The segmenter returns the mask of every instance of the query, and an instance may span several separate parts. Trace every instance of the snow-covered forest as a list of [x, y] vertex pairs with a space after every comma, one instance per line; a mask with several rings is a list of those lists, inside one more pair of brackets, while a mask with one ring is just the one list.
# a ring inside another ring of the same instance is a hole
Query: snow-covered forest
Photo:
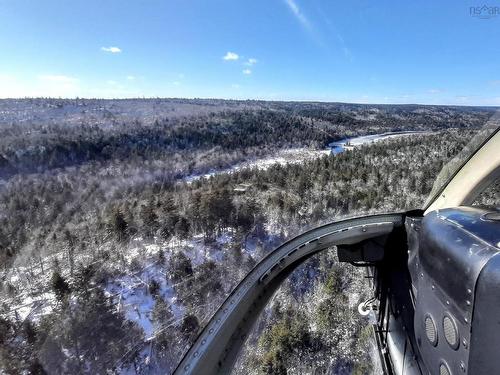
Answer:
[[[494, 112], [486, 108], [205, 100], [144, 99], [130, 100], [86, 100], [27, 99], [0, 101], [0, 374], [130, 374], [171, 373], [194, 338], [236, 284], [266, 254], [288, 238], [314, 226], [348, 216], [371, 212], [396, 211], [421, 207], [443, 165], [455, 155], [487, 121]], [[370, 295], [361, 269], [336, 263], [334, 248], [313, 257], [291, 275], [262, 314], [234, 370], [235, 374], [291, 374], [308, 373], [369, 374], [377, 372], [369, 321], [357, 313], [357, 305]], [[366, 144], [335, 155], [324, 151], [328, 144], [344, 137], [404, 130], [428, 132]], [[261, 160], [279, 160], [260, 168]], [[192, 178], [209, 173], [210, 178]]]

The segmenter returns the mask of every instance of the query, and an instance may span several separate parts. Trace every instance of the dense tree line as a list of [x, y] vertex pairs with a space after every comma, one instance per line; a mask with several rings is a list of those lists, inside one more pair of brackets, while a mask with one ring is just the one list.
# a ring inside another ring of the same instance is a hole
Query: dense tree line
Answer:
[[257, 148], [267, 148], [272, 151], [282, 147], [303, 146], [316, 146], [327, 141], [328, 135], [318, 129], [308, 125], [304, 119], [286, 113], [270, 111], [242, 111], [238, 112], [226, 112], [185, 119], [157, 119], [153, 124], [145, 125], [138, 121], [129, 122], [108, 128], [91, 125], [69, 126], [65, 124], [35, 125], [18, 125], [4, 126], [2, 130], [4, 137], [0, 144], [0, 176], [9, 177], [18, 173], [29, 173], [71, 166], [77, 166], [85, 163], [135, 159], [139, 161], [161, 159], [165, 159], [179, 153], [185, 157], [190, 153], [199, 154], [215, 148], [224, 153]]
[[[15, 123], [4, 127], [7, 137], [0, 142], [0, 167], [8, 177], [0, 186], [0, 261], [1, 265], [0, 366], [7, 373], [104, 373], [131, 365], [138, 373], [170, 370], [225, 296], [265, 253], [285, 238], [308, 227], [355, 213], [409, 209], [421, 206], [439, 169], [467, 142], [488, 111], [447, 108], [378, 108], [384, 113], [374, 117], [370, 106], [337, 107], [314, 103], [251, 103], [225, 103], [223, 109], [191, 117], [182, 116], [117, 123], [110, 114], [109, 125]], [[354, 276], [332, 267], [332, 256], [322, 255], [298, 270], [312, 283], [301, 284], [293, 275], [272, 313], [264, 318], [274, 323], [255, 332], [263, 332], [261, 339], [253, 338], [258, 350], [249, 354], [252, 360], [245, 362], [248, 372], [281, 373], [295, 357], [307, 368], [328, 368], [336, 346], [346, 347], [347, 356], [338, 357], [335, 363], [363, 375], [367, 371], [365, 322], [342, 319], [350, 314], [346, 299], [357, 286]], [[301, 146], [323, 146], [335, 137], [367, 131], [394, 130], [397, 125], [383, 125], [386, 117], [396, 115], [414, 119], [409, 129], [461, 128], [430, 135], [422, 135], [381, 142], [338, 155], [327, 156], [302, 164], [278, 165], [265, 169], [248, 169], [189, 182], [178, 178], [199, 170], [283, 148]], [[143, 331], [126, 317], [114, 298], [102, 291], [118, 277], [141, 271], [145, 264], [131, 262], [128, 251], [138, 244], [165, 244], [153, 259], [157, 272], [144, 284], [144, 294], [153, 300], [150, 315], [155, 334], [148, 339], [148, 364], [137, 356], [146, 343]], [[11, 306], [47, 293], [54, 296], [39, 319], [21, 319]], [[199, 237], [206, 246], [221, 251], [218, 257], [199, 263], [184, 243]], [[161, 293], [165, 284], [171, 285], [182, 314]], [[419, 123], [430, 118], [411, 114], [418, 109], [434, 119], [427, 125]], [[341, 332], [355, 331], [348, 343]], [[223, 235], [231, 237], [224, 245], [218, 242]], [[99, 329], [98, 336], [88, 335], [89, 329]], [[247, 187], [242, 192], [234, 189], [243, 184]], [[63, 101], [60, 106], [80, 105]], [[241, 108], [244, 104], [258, 109]], [[335, 110], [343, 115], [335, 118]]]
[[[10, 214], [2, 219], [3, 238], [9, 251], [4, 264], [24, 258], [36, 269], [42, 267], [49, 268], [41, 259], [55, 253], [67, 267], [69, 280], [75, 280], [72, 264], [80, 262], [84, 253], [87, 263], [102, 262], [106, 263], [123, 262], [123, 246], [134, 237], [160, 238], [164, 240], [190, 238], [201, 233], [208, 243], [227, 231], [234, 233], [244, 247], [247, 234], [263, 238], [270, 225], [284, 229], [290, 234], [302, 228], [341, 216], [358, 212], [392, 210], [418, 207], [430, 190], [433, 179], [445, 161], [459, 150], [469, 137], [462, 132], [453, 131], [445, 134], [411, 137], [372, 145], [359, 150], [311, 161], [304, 165], [274, 166], [267, 170], [245, 170], [238, 173], [219, 175], [207, 181], [200, 180], [192, 183], [162, 184], [145, 180], [131, 186], [126, 184], [109, 191], [110, 185], [101, 180], [95, 169], [68, 171], [63, 174], [45, 173], [40, 181], [40, 175], [10, 180], [2, 196], [2, 208]], [[192, 311], [191, 319], [178, 326], [178, 334], [165, 337], [164, 331], [156, 343], [158, 354], [166, 344], [164, 340], [193, 340], [188, 328], [198, 325], [199, 306], [211, 302], [222, 301], [225, 292], [239, 280], [231, 276], [233, 269], [249, 270], [261, 254], [248, 255], [239, 253], [241, 248], [236, 242], [222, 266], [212, 262], [196, 266], [181, 252], [173, 254], [165, 266], [182, 304]], [[295, 326], [294, 319], [303, 320], [298, 316], [289, 321], [282, 321], [285, 331], [275, 332], [280, 338], [274, 341], [273, 356], [263, 359], [262, 368], [268, 371], [283, 365], [287, 359], [280, 342], [290, 328], [308, 331], [306, 327]], [[59, 274], [53, 273], [50, 284], [60, 302], [79, 291]], [[311, 337], [311, 359], [314, 363], [323, 351], [326, 338]], [[318, 306], [317, 324], [334, 324], [330, 319], [331, 306]], [[104, 282], [106, 266], [101, 266], [93, 283]], [[243, 194], [230, 189], [244, 182], [250, 187]], [[71, 315], [71, 309], [50, 314], [55, 322], [57, 314]], [[166, 309], [161, 299], [157, 299], [157, 309]], [[154, 294], [158, 287], [152, 285], [149, 293]], [[433, 150], [434, 157], [429, 158], [429, 150]], [[326, 346], [336, 346], [334, 340]], [[6, 293], [10, 286], [3, 284]], [[43, 325], [35, 329], [47, 330]]]
[[[26, 110], [15, 113], [9, 105], [14, 105], [8, 100], [0, 101], [0, 108], [5, 107], [0, 113], [11, 121], [0, 122], [3, 137], [0, 141], [0, 177], [8, 178], [18, 173], [28, 173], [83, 164], [91, 162], [107, 162], [115, 160], [136, 159], [141, 161], [170, 159], [180, 153], [184, 159], [196, 160], [194, 156], [215, 149], [221, 154], [217, 161], [222, 162], [222, 155], [244, 150], [245, 154], [240, 156], [240, 160], [250, 156], [261, 155], [283, 147], [312, 146], [325, 146], [329, 142], [347, 135], [365, 134], [398, 130], [433, 130], [451, 128], [476, 128], [482, 126], [493, 113], [493, 109], [429, 106], [378, 106], [326, 103], [226, 102], [218, 107], [209, 101], [130, 101], [97, 101], [75, 100], [46, 101], [34, 99], [30, 101], [14, 101], [17, 106], [25, 105], [33, 111], [40, 108], [52, 108], [50, 121], [42, 122], [35, 116], [26, 122]], [[194, 108], [203, 108], [202, 114], [195, 110], [182, 116], [171, 116], [175, 111], [175, 105], [188, 105]], [[159, 108], [162, 104], [170, 106], [170, 111], [162, 112]], [[189, 164], [182, 164], [180, 169], [184, 171]], [[217, 163], [207, 163], [206, 167], [214, 167]], [[204, 165], [199, 165], [196, 169], [201, 170]], [[129, 102], [129, 108], [122, 105]]]
[[90, 286], [93, 270], [81, 267], [73, 279], [73, 286], [68, 284], [56, 269], [53, 274], [51, 286], [57, 297], [57, 301], [51, 313], [44, 316], [41, 321], [34, 323], [29, 320], [10, 319], [0, 316], [1, 343], [0, 348], [0, 362], [2, 370], [9, 374], [27, 373], [34, 374], [56, 374], [81, 373], [106, 374], [122, 357], [142, 336], [142, 332], [134, 323], [129, 321], [121, 314], [116, 313], [114, 305], [101, 289]]
[[[262, 331], [255, 329], [236, 366], [235, 374], [260, 373], [268, 374], [307, 373], [325, 374], [330, 373], [350, 373], [358, 375], [372, 373], [372, 366], [370, 358], [371, 331], [363, 317], [359, 316], [349, 300], [354, 293], [361, 298], [369, 298], [366, 286], [362, 282], [362, 272], [358, 269], [341, 266], [335, 262], [334, 251], [328, 251], [307, 262], [303, 267], [302, 283], [312, 284], [313, 288], [299, 294], [295, 293], [297, 282], [290, 280], [274, 298], [269, 309], [263, 316], [258, 324], [263, 327]], [[311, 270], [318, 270], [315, 276], [311, 276]], [[285, 298], [292, 293], [295, 298]]]

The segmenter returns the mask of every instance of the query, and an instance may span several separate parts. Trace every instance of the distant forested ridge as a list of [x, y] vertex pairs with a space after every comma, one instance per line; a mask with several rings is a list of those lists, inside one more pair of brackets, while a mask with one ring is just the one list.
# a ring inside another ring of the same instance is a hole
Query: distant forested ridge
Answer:
[[[190, 343], [228, 293], [261, 258], [282, 241], [307, 228], [350, 215], [420, 208], [438, 172], [494, 114], [490, 108], [364, 105], [323, 103], [155, 99], [117, 100], [86, 100], [27, 99], [0, 101], [0, 333], [0, 372], [10, 373], [170, 373]], [[300, 373], [317, 369], [364, 374], [373, 373], [369, 350], [371, 340], [367, 324], [352, 307], [366, 294], [359, 271], [336, 264], [333, 250], [312, 258], [289, 278], [258, 323], [234, 373]], [[397, 130], [431, 130], [435, 132], [382, 141], [336, 155], [327, 155], [300, 163], [239, 170], [189, 182], [185, 176], [226, 167], [251, 158], [272, 155], [277, 151], [294, 147], [322, 149], [332, 140], [354, 135], [379, 133]]]
[[[403, 130], [436, 130], [450, 128], [476, 128], [482, 126], [493, 113], [492, 108], [426, 106], [404, 105], [398, 106], [325, 103], [152, 99], [120, 100], [106, 100], [0, 99], [0, 177], [8, 178], [18, 173], [30, 173], [94, 162], [105, 163], [115, 160], [134, 159], [139, 160], [172, 159], [168, 166], [173, 175], [187, 171], [201, 172], [228, 162], [236, 162], [255, 155], [260, 156], [285, 147], [321, 147], [334, 140], [347, 136]], [[204, 160], [198, 160], [193, 154], [202, 155]]]

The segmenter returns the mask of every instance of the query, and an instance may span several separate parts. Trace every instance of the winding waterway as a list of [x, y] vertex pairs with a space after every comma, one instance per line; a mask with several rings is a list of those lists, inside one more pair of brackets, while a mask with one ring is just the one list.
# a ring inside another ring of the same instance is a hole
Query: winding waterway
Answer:
[[401, 131], [397, 132], [389, 132], [377, 134], [360, 136], [341, 139], [341, 140], [333, 142], [328, 145], [331, 150], [332, 154], [338, 154], [346, 150], [350, 150], [355, 147], [358, 147], [364, 144], [377, 142], [382, 140], [404, 136], [414, 135], [421, 134], [428, 134], [431, 132], [425, 131]]
[[309, 150], [304, 148], [283, 150], [271, 157], [261, 159], [251, 160], [237, 164], [225, 169], [215, 170], [208, 173], [191, 175], [184, 178], [184, 181], [190, 183], [201, 178], [209, 178], [215, 175], [225, 173], [232, 173], [247, 168], [257, 168], [263, 170], [267, 169], [273, 165], [278, 164], [284, 165], [301, 163], [324, 155], [333, 154], [338, 154], [347, 150], [351, 150], [362, 145], [392, 138], [422, 134], [429, 134], [429, 131], [401, 131], [397, 132], [390, 132], [368, 135], [346, 138], [330, 143], [326, 149], [320, 150]]

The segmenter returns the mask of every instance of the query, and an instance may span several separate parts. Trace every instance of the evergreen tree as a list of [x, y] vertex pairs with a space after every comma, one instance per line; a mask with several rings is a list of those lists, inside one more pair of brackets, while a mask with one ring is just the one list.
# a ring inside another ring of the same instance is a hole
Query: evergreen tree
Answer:
[[121, 210], [115, 207], [112, 212], [109, 222], [110, 230], [115, 236], [118, 241], [123, 241], [128, 238], [128, 234], [127, 230], [128, 228], [128, 224]]
[[51, 278], [51, 285], [53, 290], [56, 295], [57, 299], [61, 302], [65, 301], [71, 292], [69, 285], [66, 281], [61, 275], [58, 271], [54, 271]]

